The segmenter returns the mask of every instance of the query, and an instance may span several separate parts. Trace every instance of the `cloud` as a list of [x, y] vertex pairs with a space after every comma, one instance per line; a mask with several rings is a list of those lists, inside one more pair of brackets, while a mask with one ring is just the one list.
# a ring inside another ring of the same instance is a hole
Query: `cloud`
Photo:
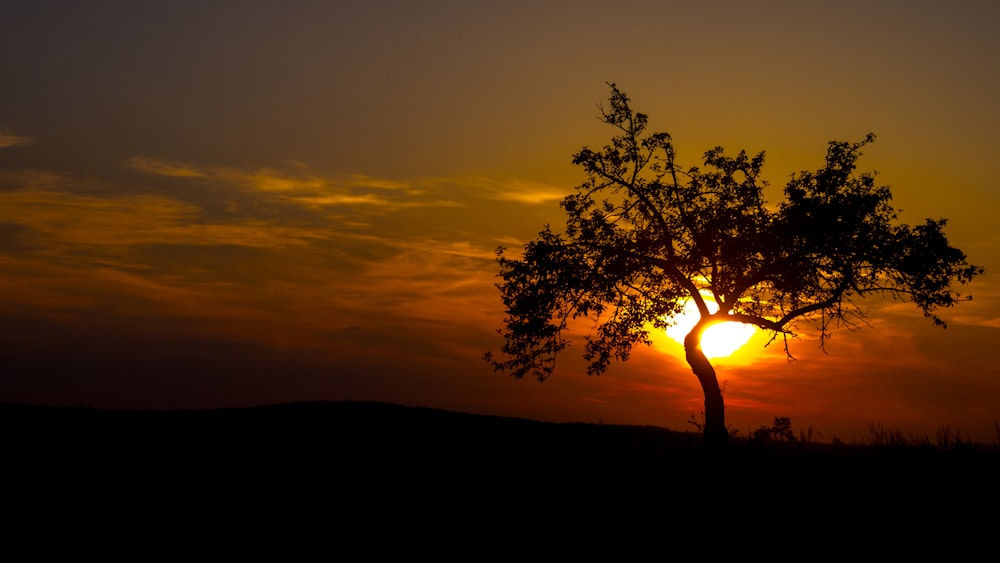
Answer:
[[570, 193], [566, 188], [552, 186], [540, 183], [526, 182], [514, 180], [505, 183], [493, 186], [488, 197], [495, 200], [507, 201], [531, 205], [545, 204], [551, 202], [560, 201]]
[[[949, 315], [945, 319], [949, 326], [958, 325], [964, 325], [1000, 329], [1000, 317], [990, 316], [981, 316], [972, 314]], [[991, 307], [988, 311], [992, 312], [996, 309]]]
[[201, 246], [228, 245], [261, 248], [277, 248], [308, 245], [312, 241], [325, 236], [324, 231], [255, 220], [239, 220], [226, 223], [205, 221], [200, 207], [163, 196], [146, 194], [117, 194], [100, 196], [86, 195], [73, 192], [73, 179], [61, 178], [65, 182], [60, 188], [58, 181], [60, 177], [43, 175], [33, 187], [0, 192], [0, 222], [26, 228], [30, 233], [30, 242], [50, 254], [64, 254], [68, 257], [81, 255], [80, 248], [117, 247], [164, 244]]
[[247, 170], [232, 167], [202, 166], [148, 157], [132, 157], [128, 162], [130, 166], [143, 172], [159, 176], [197, 180], [207, 180], [255, 193], [275, 196], [285, 201], [313, 209], [344, 206], [360, 206], [396, 209], [412, 207], [454, 207], [462, 205], [451, 199], [427, 199], [428, 190], [413, 188], [410, 183], [358, 174], [335, 178], [327, 178], [306, 173], [291, 173], [270, 168]]
[[334, 195], [311, 196], [293, 197], [287, 198], [293, 201], [299, 202], [310, 207], [320, 207], [346, 205], [385, 205], [390, 202], [373, 194], [354, 195], [348, 194], [332, 194]]
[[10, 147], [19, 145], [23, 145], [32, 143], [35, 140], [29, 137], [16, 135], [6, 131], [0, 130], [0, 148]]
[[323, 192], [328, 186], [328, 182], [324, 179], [310, 176], [302, 177], [289, 176], [270, 169], [261, 169], [250, 173], [228, 168], [215, 169], [215, 176], [230, 183], [243, 186], [253, 190], [272, 193], [292, 193], [305, 191], [316, 192]]
[[991, 319], [986, 319], [979, 321], [978, 325], [979, 324], [982, 326], [994, 328], [1000, 328], [1000, 318], [989, 318]]
[[362, 187], [387, 190], [395, 190], [406, 189], [410, 187], [409, 183], [400, 182], [392, 180], [376, 178], [362, 174], [354, 174], [350, 176], [351, 184], [358, 187]]
[[210, 178], [227, 184], [239, 186], [256, 191], [278, 193], [323, 189], [328, 184], [324, 179], [311, 176], [298, 177], [267, 168], [248, 171], [230, 167], [209, 167], [150, 157], [137, 157], [128, 160], [129, 165], [138, 170], [154, 175], [179, 178]]
[[161, 176], [188, 178], [205, 177], [207, 174], [188, 164], [144, 157], [134, 157], [129, 160], [129, 164], [136, 169], [148, 173]]
[[[484, 334], [491, 334], [501, 305], [495, 294], [491, 251], [463, 241], [446, 242], [429, 240], [400, 242], [385, 240], [395, 251], [382, 258], [367, 261], [357, 273], [338, 281], [336, 293], [327, 292], [322, 301], [328, 304], [346, 319], [354, 319], [354, 325], [379, 318], [381, 325], [391, 332], [394, 326], [408, 331], [419, 326], [421, 340], [438, 331], [450, 330], [457, 320], [481, 328]], [[432, 339], [435, 347], [448, 346], [447, 339]]]
[[[139, 157], [126, 161], [131, 168], [166, 179], [137, 187], [117, 179], [38, 171], [1, 171], [0, 226], [13, 235], [7, 250], [0, 248], [0, 310], [77, 326], [90, 322], [174, 326], [190, 323], [200, 331], [220, 338], [354, 356], [359, 346], [380, 357], [428, 354], [435, 358], [470, 358], [474, 365], [493, 337], [502, 307], [495, 290], [494, 236], [478, 233], [474, 227], [491, 220], [472, 207], [488, 198], [465, 181], [432, 179], [402, 182], [360, 175], [329, 177], [310, 173], [302, 167], [243, 169]], [[233, 207], [220, 212], [219, 205], [233, 201]], [[344, 327], [363, 327], [365, 331], [343, 331]], [[295, 213], [306, 208], [323, 212]]]
[[437, 200], [413, 201], [388, 199], [374, 194], [362, 194], [358, 195], [346, 194], [331, 194], [329, 195], [305, 196], [289, 196], [283, 199], [314, 209], [342, 206], [364, 206], [397, 209], [427, 207], [443, 208], [448, 207], [464, 207], [465, 204], [452, 200]]
[[260, 195], [275, 197], [274, 201], [282, 201], [315, 211], [347, 207], [358, 213], [359, 209], [396, 211], [413, 208], [445, 208], [468, 207], [478, 201], [501, 201], [530, 205], [537, 205], [559, 201], [568, 194], [566, 189], [541, 183], [517, 180], [497, 181], [480, 177], [431, 177], [405, 181], [387, 178], [381, 178], [359, 173], [327, 177], [309, 173], [305, 165], [297, 164], [290, 170], [262, 168], [252, 170], [222, 166], [203, 166], [148, 157], [134, 157], [128, 161], [133, 168], [151, 174], [185, 180], [217, 183]]

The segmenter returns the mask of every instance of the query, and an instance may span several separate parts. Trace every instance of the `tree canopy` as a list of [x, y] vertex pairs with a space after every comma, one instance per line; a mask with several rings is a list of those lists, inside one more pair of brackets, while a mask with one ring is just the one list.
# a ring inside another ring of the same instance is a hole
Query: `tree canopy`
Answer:
[[501, 281], [497, 284], [507, 313], [502, 328], [502, 357], [486, 354], [493, 367], [519, 378], [529, 375], [543, 381], [553, 373], [556, 357], [568, 344], [567, 329], [571, 320], [586, 317], [594, 321], [583, 352], [590, 374], [602, 374], [613, 360], [625, 361], [636, 344], [650, 344], [649, 331], [666, 329], [689, 300], [697, 306], [701, 318], [685, 339], [686, 358], [706, 393], [705, 439], [725, 440], [724, 406], [715, 371], [701, 350], [701, 335], [708, 326], [722, 321], [752, 324], [786, 340], [800, 321], [812, 318], [822, 340], [835, 328], [865, 320], [857, 299], [876, 294], [911, 301], [934, 323], [945, 326], [937, 312], [967, 298], [955, 289], [983, 272], [946, 240], [944, 219], [931, 219], [912, 227], [899, 223], [888, 186], [877, 185], [874, 173], [856, 171], [862, 148], [876, 139], [871, 133], [859, 142], [829, 142], [823, 168], [793, 174], [784, 189], [784, 199], [776, 204], [766, 203], [761, 175], [765, 153], [730, 155], [720, 146], [705, 152], [701, 166], [680, 166], [670, 134], [648, 131], [648, 116], [631, 110], [629, 98], [612, 83], [608, 106], [600, 106], [602, 121], [615, 130], [610, 142], [598, 151], [585, 147], [572, 157], [587, 179], [561, 202], [567, 221], [563, 233], [546, 227], [516, 255], [497, 249]]

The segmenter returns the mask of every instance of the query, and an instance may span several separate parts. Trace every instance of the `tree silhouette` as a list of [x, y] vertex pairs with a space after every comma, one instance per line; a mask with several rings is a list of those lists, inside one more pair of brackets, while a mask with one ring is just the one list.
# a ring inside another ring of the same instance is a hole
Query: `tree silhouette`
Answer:
[[497, 252], [501, 281], [498, 285], [506, 311], [501, 359], [488, 352], [485, 358], [498, 370], [520, 378], [529, 374], [543, 381], [553, 373], [556, 356], [568, 345], [566, 330], [572, 320], [584, 317], [594, 321], [583, 352], [590, 374], [603, 374], [612, 360], [626, 361], [636, 343], [650, 344], [649, 331], [666, 329], [690, 299], [698, 308], [700, 319], [684, 340], [686, 359], [704, 390], [706, 444], [719, 445], [727, 441], [723, 396], [713, 367], [700, 347], [706, 327], [719, 322], [749, 323], [772, 333], [771, 343], [780, 336], [790, 357], [787, 340], [798, 320], [815, 319], [821, 342], [838, 326], [852, 327], [866, 319], [855, 300], [873, 293], [911, 301], [938, 325], [946, 325], [934, 311], [969, 298], [952, 289], [982, 273], [982, 268], [967, 263], [965, 253], [951, 246], [943, 232], [945, 220], [928, 220], [914, 227], [897, 224], [889, 187], [876, 185], [874, 173], [855, 173], [861, 147], [875, 140], [871, 133], [859, 143], [830, 142], [822, 169], [793, 175], [784, 189], [784, 200], [775, 206], [765, 203], [760, 176], [765, 154], [728, 156], [720, 146], [705, 153], [703, 167], [682, 168], [675, 160], [675, 150], [668, 133], [647, 131], [647, 116], [631, 110], [628, 97], [612, 83], [608, 108], [600, 107], [602, 121], [616, 130], [611, 142], [601, 150], [581, 149], [572, 160], [583, 168], [588, 179], [561, 202], [568, 218], [564, 234], [547, 227], [525, 246], [520, 258], [510, 257], [502, 246]]

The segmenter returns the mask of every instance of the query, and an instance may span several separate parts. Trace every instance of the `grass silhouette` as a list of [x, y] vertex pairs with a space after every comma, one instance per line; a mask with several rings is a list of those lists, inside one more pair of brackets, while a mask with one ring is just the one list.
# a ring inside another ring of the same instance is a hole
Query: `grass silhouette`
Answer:
[[[553, 548], [591, 549], [596, 541], [635, 546], [642, 542], [688, 541], [708, 526], [726, 538], [751, 537], [769, 550], [800, 549], [785, 537], [816, 538], [832, 548], [849, 551], [925, 546], [926, 540], [968, 544], [961, 532], [988, 524], [972, 506], [992, 508], [1000, 498], [996, 477], [1000, 462], [997, 444], [972, 444], [942, 432], [941, 445], [875, 425], [866, 443], [818, 442], [805, 430], [790, 437], [783, 420], [754, 435], [734, 438], [725, 452], [705, 450], [700, 433], [645, 426], [545, 422], [371, 402], [296, 403], [235, 409], [167, 411], [132, 411], [0, 405], [0, 440], [9, 538], [18, 539], [23, 531], [61, 539], [95, 527], [107, 531], [100, 537], [113, 544], [124, 536], [144, 538], [146, 551], [168, 545], [202, 549], [201, 542], [212, 541], [226, 553], [244, 543], [253, 549], [283, 528], [298, 542], [306, 535], [332, 546], [333, 553], [372, 553], [396, 546], [409, 551], [469, 551], [464, 542], [523, 550], [543, 542]], [[935, 533], [918, 541], [886, 530], [923, 530], [932, 524]]]
[[[429, 463], [478, 457], [516, 462], [522, 459], [544, 459], [558, 463], [568, 460], [611, 459], [635, 463], [711, 458], [711, 454], [703, 451], [701, 434], [648, 426], [550, 422], [363, 401], [325, 402], [321, 401], [205, 410], [110, 410], [81, 407], [58, 407], [0, 404], [3, 438], [8, 452], [32, 452], [37, 456], [82, 455], [115, 456], [141, 453], [220, 460], [268, 451], [307, 457], [321, 444], [357, 461], [365, 458], [424, 458]], [[940, 427], [934, 439], [871, 423], [868, 436], [852, 443], [819, 441], [812, 428], [794, 431], [789, 417], [776, 417], [772, 426], [762, 426], [742, 437], [737, 433], [727, 454], [738, 464], [740, 456], [750, 458], [770, 455], [827, 458], [867, 459], [872, 456], [917, 455], [946, 459], [967, 456], [1000, 457], [1000, 424], [993, 443], [977, 443], [946, 426]]]
[[122, 411], [85, 408], [0, 405], [5, 480], [14, 493], [27, 495], [30, 507], [117, 505], [124, 514], [171, 507], [193, 517], [190, 511], [253, 512], [276, 503], [319, 505], [361, 518], [425, 518], [428, 507], [446, 507], [454, 520], [516, 504], [557, 517], [581, 518], [596, 511], [606, 516], [630, 512], [634, 504], [694, 512], [691, 517], [712, 516], [721, 501], [729, 516], [758, 517], [761, 510], [799, 515], [824, 515], [833, 510], [877, 510], [886, 517], [913, 519], [933, 508], [964, 515], [963, 503], [999, 501], [1000, 443], [974, 444], [943, 426], [936, 441], [875, 425], [864, 443], [819, 442], [811, 431], [791, 432], [787, 418], [744, 437], [736, 436], [724, 452], [704, 449], [701, 434], [648, 426], [545, 422], [374, 402], [345, 401], [296, 403], [232, 409], [160, 411]]

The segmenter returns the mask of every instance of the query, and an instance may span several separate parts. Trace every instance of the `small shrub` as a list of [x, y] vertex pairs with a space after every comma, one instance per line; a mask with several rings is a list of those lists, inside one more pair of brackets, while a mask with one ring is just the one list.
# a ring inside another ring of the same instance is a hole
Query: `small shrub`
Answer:
[[[759, 442], [782, 442], [791, 443], [796, 441], [796, 437], [794, 431], [792, 430], [790, 417], [775, 417], [773, 422], [770, 427], [762, 425], [756, 430], [751, 433], [751, 438]], [[810, 436], [812, 431], [810, 426]]]

